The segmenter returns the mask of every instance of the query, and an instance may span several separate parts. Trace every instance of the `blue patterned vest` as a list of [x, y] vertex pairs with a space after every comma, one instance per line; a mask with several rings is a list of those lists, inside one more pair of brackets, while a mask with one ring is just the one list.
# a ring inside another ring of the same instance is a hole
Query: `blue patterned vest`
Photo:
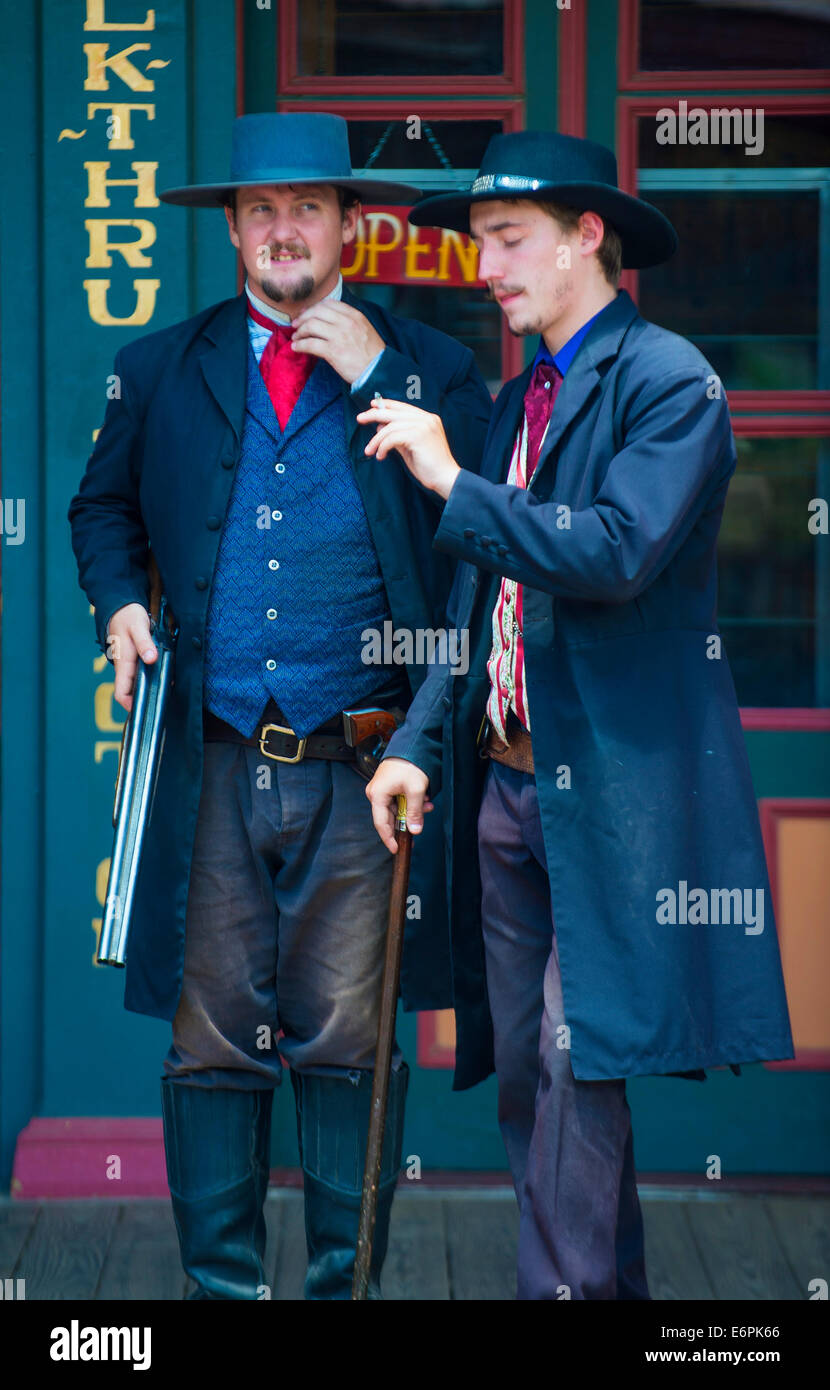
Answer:
[[249, 342], [247, 403], [239, 463], [219, 544], [207, 616], [204, 699], [207, 709], [250, 736], [270, 696], [274, 698], [299, 736], [305, 735], [342, 709], [366, 699], [389, 674], [361, 661], [363, 629], [381, 627], [391, 617], [379, 564], [347, 449], [341, 379], [324, 360], [316, 363], [283, 434]]

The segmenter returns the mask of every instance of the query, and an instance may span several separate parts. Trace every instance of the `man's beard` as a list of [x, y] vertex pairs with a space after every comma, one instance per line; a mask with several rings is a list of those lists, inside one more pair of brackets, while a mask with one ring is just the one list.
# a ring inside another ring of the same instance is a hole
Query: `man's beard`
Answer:
[[267, 297], [276, 302], [298, 302], [309, 298], [315, 287], [315, 278], [309, 273], [303, 273], [299, 279], [289, 283], [270, 277], [266, 271], [261, 274], [261, 286]]

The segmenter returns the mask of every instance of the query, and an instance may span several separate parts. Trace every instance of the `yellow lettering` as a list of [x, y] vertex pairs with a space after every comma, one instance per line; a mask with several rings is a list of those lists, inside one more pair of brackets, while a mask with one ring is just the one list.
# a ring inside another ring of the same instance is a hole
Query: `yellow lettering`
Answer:
[[134, 22], [117, 23], [105, 21], [105, 0], [87, 0], [86, 12], [87, 16], [83, 28], [87, 30], [103, 31], [126, 30], [153, 30], [155, 26], [155, 11], [151, 9], [147, 11], [145, 19], [142, 23]]
[[92, 321], [102, 326], [142, 326], [150, 320], [154, 312], [156, 298], [161, 282], [155, 279], [133, 280], [133, 289], [136, 295], [136, 307], [127, 318], [116, 318], [109, 313], [107, 299], [111, 281], [107, 279], [83, 280], [82, 285], [87, 293], [89, 315]]
[[430, 279], [434, 278], [435, 273], [433, 268], [419, 268], [417, 264], [417, 258], [434, 250], [430, 242], [418, 242], [418, 228], [410, 224], [405, 252], [405, 275], [407, 279], [416, 279], [421, 278]]
[[[365, 217], [369, 230], [366, 242], [367, 261], [366, 278], [376, 278], [378, 274], [378, 258], [380, 253], [387, 253], [396, 248], [402, 241], [403, 231], [400, 219], [384, 212], [367, 212]], [[379, 238], [380, 228], [385, 224], [392, 230], [392, 240], [383, 243]]]
[[95, 689], [94, 702], [95, 726], [101, 731], [121, 733], [123, 726], [124, 720], [117, 721], [113, 719], [113, 713], [114, 681], [100, 683]]
[[137, 51], [150, 51], [151, 44], [133, 44], [108, 57], [109, 43], [89, 43], [82, 45], [86, 54], [88, 66], [84, 89], [88, 90], [105, 91], [110, 89], [106, 69], [110, 68], [128, 87], [135, 91], [154, 91], [154, 83], [143, 74], [129, 59], [129, 55]]
[[[143, 254], [143, 248], [153, 245], [156, 239], [156, 229], [153, 223], [145, 219], [86, 219], [85, 226], [89, 235], [90, 250], [85, 262], [86, 268], [108, 268], [112, 266], [111, 250], [120, 254], [128, 266], [135, 268], [146, 268], [152, 266], [152, 258]], [[119, 227], [137, 228], [139, 235], [137, 240], [118, 242], [109, 239], [108, 228]]]
[[110, 162], [85, 162], [84, 166], [88, 174], [88, 193], [84, 206], [89, 207], [109, 207], [111, 203], [106, 191], [112, 187], [136, 187], [137, 194], [133, 201], [133, 206], [147, 208], [159, 206], [159, 200], [155, 193], [155, 173], [159, 163], [138, 161], [131, 163], [131, 167], [136, 173], [136, 177], [120, 179], [108, 178], [106, 172], [111, 167]]
[[87, 107], [87, 119], [92, 120], [97, 111], [106, 111], [112, 113], [108, 135], [108, 150], [130, 150], [134, 148], [134, 141], [131, 137], [130, 111], [146, 111], [148, 121], [155, 120], [155, 104], [133, 103], [89, 103]]
[[106, 857], [99, 862], [96, 869], [95, 882], [95, 892], [98, 903], [103, 907], [106, 901], [106, 891], [110, 867], [110, 857]]
[[449, 280], [449, 252], [454, 249], [465, 283], [473, 283], [477, 280], [478, 249], [474, 243], [470, 242], [465, 246], [463, 235], [455, 231], [443, 230], [438, 255], [438, 280]]
[[119, 741], [96, 740], [94, 746], [94, 763], [101, 763], [105, 753], [112, 751], [119, 755], [121, 745]]

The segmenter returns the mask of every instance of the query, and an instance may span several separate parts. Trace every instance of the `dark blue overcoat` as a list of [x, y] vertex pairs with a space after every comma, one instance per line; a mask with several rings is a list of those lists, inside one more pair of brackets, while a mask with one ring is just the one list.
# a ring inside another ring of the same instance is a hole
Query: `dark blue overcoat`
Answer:
[[[94, 608], [98, 643], [105, 650], [107, 620], [116, 609], [130, 602], [148, 603], [148, 542], [158, 564], [165, 591], [180, 628], [161, 768], [140, 870], [127, 954], [125, 1005], [133, 1011], [172, 1020], [181, 990], [189, 870], [202, 780], [202, 711], [204, 636], [212, 573], [240, 450], [245, 415], [248, 359], [247, 302], [244, 292], [180, 323], [132, 342], [117, 354], [114, 371], [120, 382], [120, 398], [111, 400], [69, 517], [81, 584]], [[434, 329], [392, 315], [343, 289], [343, 299], [368, 317], [388, 347], [364, 389], [353, 395], [343, 386], [349, 456], [378, 555], [395, 629], [440, 629], [456, 562], [431, 550], [442, 502], [411, 479], [395, 455], [380, 463], [363, 453], [375, 429], [355, 423], [376, 389], [388, 397], [413, 400], [443, 416], [459, 462], [477, 470], [493, 403], [468, 349]], [[446, 1008], [452, 1002], [441, 827], [438, 823], [414, 856], [410, 891], [416, 898], [406, 930], [402, 985], [405, 1008]], [[295, 411], [279, 444], [302, 454], [302, 430], [311, 417]], [[430, 667], [413, 663], [407, 669], [412, 691], [421, 685]], [[379, 686], [395, 668], [380, 669]], [[366, 800], [367, 833], [374, 834]]]
[[484, 973], [475, 823], [486, 765], [474, 750], [490, 688], [485, 665], [491, 648], [491, 617], [502, 574], [525, 584], [523, 632], [535, 767], [574, 1076], [583, 1080], [696, 1071], [713, 1066], [793, 1056], [767, 870], [735, 690], [716, 623], [716, 543], [727, 489], [736, 461], [726, 401], [711, 366], [688, 341], [644, 321], [622, 291], [588, 333], [559, 390], [544, 446], [527, 492], [504, 484], [530, 369], [504, 387], [496, 402], [480, 475], [460, 474], [443, 511], [435, 547], [460, 558], [447, 622], [470, 632], [470, 672], [465, 676], [435, 667], [387, 751], [422, 766], [443, 796], [452, 839], [448, 861], [458, 1046], [456, 1085], [468, 1085], [492, 1067], [491, 1029], [480, 991]]

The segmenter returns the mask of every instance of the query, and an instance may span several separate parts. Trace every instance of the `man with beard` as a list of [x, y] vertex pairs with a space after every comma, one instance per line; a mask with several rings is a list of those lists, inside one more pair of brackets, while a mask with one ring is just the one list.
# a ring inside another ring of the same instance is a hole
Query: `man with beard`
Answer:
[[[179, 630], [164, 753], [138, 881], [127, 959], [125, 1006], [174, 1023], [161, 1086], [167, 1170], [184, 1267], [196, 1282], [195, 1298], [262, 1297], [271, 1102], [287, 1062], [296, 1096], [309, 1260], [305, 1295], [313, 1300], [350, 1298], [392, 863], [374, 834], [343, 712], [359, 707], [405, 710], [426, 666], [379, 670], [366, 657], [366, 631], [433, 629], [442, 620], [453, 563], [430, 552], [441, 503], [403, 471], [380, 467], [363, 452], [372, 431], [355, 420], [374, 394], [404, 399], [408, 390], [441, 415], [465, 467], [479, 464], [492, 401], [467, 349], [433, 329], [393, 316], [342, 288], [340, 253], [356, 237], [360, 198], [411, 203], [417, 189], [352, 175], [345, 120], [329, 114], [267, 114], [236, 119], [230, 179], [161, 193], [163, 202], [222, 207], [248, 276], [243, 294], [124, 347], [115, 359], [121, 395], [112, 401], [69, 515], [81, 584], [94, 606], [98, 640], [115, 664], [115, 698], [129, 711], [138, 660], [156, 660], [148, 619], [148, 544]], [[407, 1007], [445, 1007], [450, 1001], [441, 890], [428, 853], [413, 865], [421, 916], [407, 945], [404, 986]], [[370, 1292], [376, 1298], [401, 1152], [407, 1067], [395, 1051]]]
[[[423, 798], [452, 783], [450, 889], [455, 970], [473, 992], [487, 970], [501, 1126], [520, 1209], [518, 1296], [523, 1299], [648, 1299], [626, 1077], [645, 1073], [705, 1080], [705, 1068], [793, 1056], [764, 852], [735, 693], [716, 623], [716, 541], [736, 453], [721, 383], [705, 359], [686, 340], [644, 321], [617, 282], [621, 268], [657, 265], [675, 250], [676, 234], [660, 212], [618, 189], [614, 155], [594, 142], [534, 131], [494, 137], [470, 191], [428, 198], [409, 215], [413, 223], [469, 231], [480, 250], [479, 268], [516, 336], [541, 335], [534, 362], [497, 397], [480, 476], [462, 470], [437, 416], [403, 402], [380, 401], [358, 418], [377, 426], [371, 456], [398, 451], [415, 477], [445, 500], [435, 547], [460, 558], [447, 620], [469, 634], [469, 673], [433, 670], [367, 788], [380, 837], [394, 853], [390, 797], [405, 793], [411, 831], [423, 828]], [[459, 1035], [459, 1066], [468, 1047], [484, 1048], [468, 1031]]]

